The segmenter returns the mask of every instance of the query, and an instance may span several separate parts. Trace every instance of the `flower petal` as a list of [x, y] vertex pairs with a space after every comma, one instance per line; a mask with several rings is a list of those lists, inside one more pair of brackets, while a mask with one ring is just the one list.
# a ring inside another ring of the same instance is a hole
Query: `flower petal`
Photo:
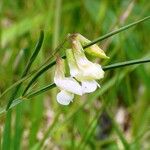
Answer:
[[69, 105], [69, 104], [73, 99], [74, 98], [74, 94], [68, 92], [64, 90], [63, 90], [57, 94], [57, 102], [63, 105]]
[[79, 69], [78, 74], [75, 75], [77, 76], [74, 76], [76, 79], [80, 81], [85, 80], [93, 80], [100, 79], [104, 77], [104, 72], [99, 64], [89, 63], [91, 64], [83, 65], [85, 66], [80, 65]]
[[64, 66], [65, 68], [63, 60], [61, 58], [57, 58], [56, 69], [55, 71], [54, 82], [58, 87], [59, 89], [68, 91], [69, 92], [79, 95], [82, 95], [82, 90], [80, 85], [74, 78], [70, 77], [65, 77], [65, 71]]
[[99, 64], [94, 63], [88, 60], [85, 55], [82, 47], [80, 42], [74, 39], [73, 38], [72, 45], [73, 45], [74, 57], [76, 59], [77, 65], [79, 69], [78, 78], [76, 75], [75, 77], [80, 81], [84, 79], [87, 80], [100, 79], [104, 77], [104, 72]]
[[82, 92], [85, 93], [89, 93], [93, 92], [98, 88], [96, 87], [100, 85], [94, 80], [90, 81], [82, 81], [81, 85], [82, 83]]
[[85, 74], [87, 74], [93, 78], [94, 79], [100, 79], [104, 77], [104, 72], [99, 64], [94, 63], [90, 63], [88, 67], [86, 69], [82, 68], [82, 70], [85, 70]]
[[85, 65], [90, 62], [86, 57], [84, 53], [84, 51], [81, 44], [78, 40], [74, 39], [73, 38], [72, 43], [74, 54], [74, 56], [78, 65], [83, 64], [81, 65]]
[[54, 78], [54, 81], [57, 86], [62, 90], [66, 90], [67, 91], [78, 95], [82, 95], [82, 89], [80, 84], [74, 79], [70, 77], [66, 77], [62, 79], [60, 79]]

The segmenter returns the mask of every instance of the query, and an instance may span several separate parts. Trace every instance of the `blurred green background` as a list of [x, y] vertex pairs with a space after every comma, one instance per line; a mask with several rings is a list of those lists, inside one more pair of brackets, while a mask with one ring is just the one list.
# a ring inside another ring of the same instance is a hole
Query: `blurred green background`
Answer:
[[[129, 149], [136, 150], [150, 150], [150, 63], [138, 66], [131, 66], [119, 69], [108, 71], [105, 74], [105, 78], [100, 82], [101, 88], [90, 94], [80, 97], [76, 97], [73, 103], [68, 106], [61, 106], [56, 101], [57, 87], [29, 100], [25, 100], [7, 113], [0, 114], [0, 145], [3, 150], [21, 150], [29, 149], [34, 150], [41, 149], [48, 150], [52, 149], [57, 150], [71, 150], [75, 149], [94, 150], [104, 149], [111, 150]], [[21, 78], [20, 76], [23, 71], [28, 60], [32, 53], [39, 36], [40, 30], [44, 30], [45, 34], [44, 40], [41, 51], [32, 66], [31, 70], [37, 69], [52, 53], [59, 43], [66, 37], [68, 33], [79, 33], [91, 40], [92, 40], [122, 26], [123, 26], [149, 15], [150, 5], [149, 0], [69, 0], [4, 0], [0, 2], [1, 6], [1, 22], [0, 67], [0, 94], [11, 85]], [[120, 33], [99, 43], [100, 46], [110, 58], [108, 61], [99, 61], [103, 66], [117, 62], [140, 58], [150, 55], [150, 26], [149, 21], [137, 25], [133, 28]], [[54, 66], [41, 76], [31, 88], [29, 91], [33, 91], [53, 82], [53, 78]], [[0, 99], [0, 108], [6, 107], [9, 100], [12, 90]], [[16, 96], [16, 98], [20, 96], [22, 91], [30, 80], [26, 80]]]

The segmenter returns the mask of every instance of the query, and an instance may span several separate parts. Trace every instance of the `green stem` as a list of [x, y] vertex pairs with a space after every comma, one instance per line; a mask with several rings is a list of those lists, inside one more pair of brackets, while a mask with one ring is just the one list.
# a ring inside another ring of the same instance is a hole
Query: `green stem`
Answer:
[[140, 23], [149, 19], [150, 19], [150, 16], [148, 16], [142, 19], [127, 25], [120, 28], [109, 33], [94, 40], [88, 44], [83, 47], [86, 48], [101, 41], [105, 39], [118, 33], [128, 29], [129, 28], [130, 28]]
[[24, 96], [27, 91], [30, 87], [36, 80], [38, 77], [50, 68], [57, 63], [54, 61], [44, 67], [40, 70], [39, 70], [28, 84], [23, 92], [22, 96]]
[[27, 98], [25, 97], [30, 98], [31, 98], [35, 96], [45, 92], [57, 86], [55, 85], [57, 84], [53, 83], [51, 84], [46, 86], [34, 92], [28, 94], [23, 97]]
[[148, 59], [140, 59], [132, 60], [124, 62], [116, 63], [111, 65], [105, 66], [103, 68], [104, 72], [105, 71], [118, 68], [127, 66], [137, 64], [145, 63], [150, 62], [150, 58], [146, 58]]

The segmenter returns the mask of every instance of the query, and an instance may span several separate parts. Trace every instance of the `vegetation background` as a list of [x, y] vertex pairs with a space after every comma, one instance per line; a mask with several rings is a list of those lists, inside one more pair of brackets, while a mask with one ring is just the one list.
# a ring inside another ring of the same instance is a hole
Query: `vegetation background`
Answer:
[[[10, 150], [29, 149], [33, 150], [42, 149], [48, 150], [52, 149], [56, 150], [91, 149], [97, 149], [117, 150], [124, 149], [141, 150], [146, 150], [150, 149], [150, 63], [141, 65], [131, 66], [119, 69], [110, 70], [105, 73], [105, 78], [100, 82], [101, 88], [92, 93], [85, 96], [75, 98], [74, 102], [67, 106], [61, 106], [56, 101], [57, 88], [55, 88], [32, 98], [29, 100], [25, 100], [21, 103], [7, 112], [0, 113], [0, 147], [4, 150]], [[47, 58], [51, 56], [55, 48], [61, 43], [68, 33], [79, 33], [92, 40], [122, 26], [148, 16], [150, 11], [150, 4], [148, 0], [69, 0], [4, 0], [0, 2], [1, 20], [0, 69], [0, 94], [11, 85], [19, 80], [32, 53], [38, 39], [41, 29], [45, 31], [44, 42], [38, 56], [32, 66], [31, 71], [40, 67]], [[150, 56], [150, 25], [148, 21], [137, 25], [134, 27], [118, 34], [99, 43], [100, 47], [105, 50], [106, 54], [111, 58], [109, 60], [100, 62], [103, 66], [114, 63], [124, 61]], [[40, 77], [28, 91], [34, 91], [49, 84], [53, 83], [53, 77], [54, 67], [51, 68]], [[0, 110], [6, 106], [13, 91], [12, 89], [0, 99]], [[23, 83], [15, 98], [19, 97], [31, 78]]]

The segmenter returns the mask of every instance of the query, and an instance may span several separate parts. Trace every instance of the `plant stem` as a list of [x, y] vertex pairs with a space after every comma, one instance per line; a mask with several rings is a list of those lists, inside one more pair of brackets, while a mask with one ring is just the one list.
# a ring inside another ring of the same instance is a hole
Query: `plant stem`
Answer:
[[142, 19], [127, 25], [120, 28], [109, 33], [94, 40], [88, 44], [83, 47], [86, 48], [101, 41], [105, 39], [118, 33], [128, 29], [129, 28], [130, 28], [140, 23], [149, 19], [150, 19], [150, 16], [148, 16]]
[[35, 96], [45, 92], [57, 86], [55, 85], [57, 84], [53, 83], [51, 84], [46, 86], [34, 92], [28, 94], [23, 97], [31, 98]]
[[118, 68], [123, 67], [125, 67], [131, 65], [145, 63], [150, 62], [150, 58], [146, 58], [148, 59], [140, 59], [132, 60], [124, 62], [116, 63], [111, 65], [105, 66], [103, 68], [104, 72], [105, 71]]

